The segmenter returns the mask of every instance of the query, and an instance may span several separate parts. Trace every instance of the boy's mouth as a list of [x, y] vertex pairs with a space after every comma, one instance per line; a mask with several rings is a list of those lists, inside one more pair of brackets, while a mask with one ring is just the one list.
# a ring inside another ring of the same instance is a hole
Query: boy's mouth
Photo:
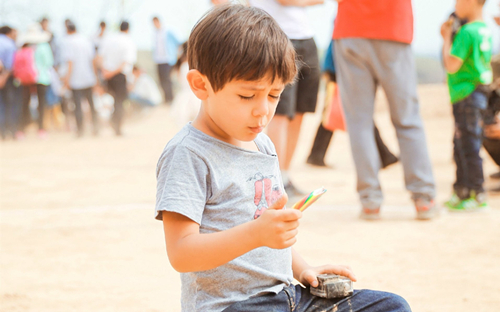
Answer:
[[249, 127], [250, 130], [255, 133], [259, 133], [263, 131], [264, 130], [264, 126], [259, 126], [255, 127]]

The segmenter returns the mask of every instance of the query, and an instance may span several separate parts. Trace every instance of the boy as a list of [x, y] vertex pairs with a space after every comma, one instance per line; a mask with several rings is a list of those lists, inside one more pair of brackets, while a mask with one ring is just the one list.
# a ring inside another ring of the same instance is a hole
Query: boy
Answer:
[[213, 9], [194, 27], [188, 42], [188, 61], [190, 68], [187, 78], [193, 92], [202, 102], [199, 114], [193, 122], [185, 126], [167, 145], [160, 158], [157, 168], [157, 219], [163, 220], [168, 257], [174, 269], [181, 272], [182, 290], [182, 311], [246, 311], [314, 311], [336, 308], [340, 311], [410, 311], [408, 304], [401, 297], [391, 294], [366, 290], [356, 291], [350, 299], [328, 300], [312, 296], [307, 288], [292, 285], [293, 277], [305, 285], [317, 286], [317, 275], [323, 273], [336, 273], [356, 280], [350, 267], [329, 265], [311, 268], [291, 246], [295, 243], [301, 212], [293, 209], [283, 209], [287, 201], [283, 188], [276, 151], [269, 138], [262, 131], [273, 116], [281, 93], [287, 83], [292, 82], [297, 71], [293, 46], [273, 19], [262, 10], [238, 5], [223, 5]]
[[452, 29], [450, 21], [445, 22], [440, 29], [444, 40], [443, 51], [443, 58], [445, 67], [448, 74], [448, 84], [455, 122], [454, 145], [454, 158], [457, 168], [453, 195], [446, 205], [451, 211], [472, 211], [487, 207], [483, 184], [484, 180], [482, 166], [482, 160], [479, 153], [482, 144], [483, 124], [483, 113], [487, 106], [487, 86], [492, 80], [492, 73], [490, 65], [492, 41], [491, 34], [482, 18], [482, 10], [485, 0], [456, 0], [455, 12], [457, 17], [468, 21], [457, 32], [452, 42]]

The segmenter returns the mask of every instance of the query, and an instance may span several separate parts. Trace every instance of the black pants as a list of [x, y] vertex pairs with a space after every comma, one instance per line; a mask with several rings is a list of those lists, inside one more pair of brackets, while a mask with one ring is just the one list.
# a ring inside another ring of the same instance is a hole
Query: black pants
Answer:
[[21, 97], [20, 93], [21, 89], [14, 84], [14, 80], [11, 75], [7, 80], [4, 86], [0, 91], [0, 131], [2, 138], [6, 138], [7, 134], [10, 134], [13, 138], [18, 129], [18, 124], [19, 116], [21, 109]]
[[127, 99], [128, 95], [127, 87], [126, 82], [126, 78], [124, 74], [120, 73], [107, 80], [108, 89], [114, 98], [114, 111], [111, 120], [112, 125], [117, 135], [121, 135], [121, 129], [124, 113], [123, 102]]
[[72, 90], [75, 107], [75, 117], [78, 131], [79, 135], [83, 133], [83, 115], [82, 111], [81, 102], [82, 98], [86, 98], [90, 106], [91, 110], [93, 125], [93, 130], [96, 134], [98, 130], [98, 123], [97, 114], [94, 106], [92, 94], [92, 88], [86, 88], [88, 89]]
[[[328, 147], [333, 136], [333, 131], [328, 130], [323, 127], [322, 123], [320, 123], [315, 138], [309, 157], [312, 162], [319, 163], [323, 163]], [[390, 164], [393, 163], [396, 158], [384, 143], [376, 126], [374, 130], [375, 134], [375, 138], [380, 157], [381, 157], [382, 165], [384, 168]]]
[[47, 101], [46, 97], [47, 91], [49, 86], [44, 85], [40, 84], [34, 85], [28, 85], [22, 87], [22, 105], [20, 121], [19, 129], [23, 131], [31, 122], [30, 106], [31, 94], [31, 89], [36, 86], [37, 95], [38, 99], [38, 124], [39, 130], [44, 130], [44, 112], [47, 105]]
[[172, 66], [168, 65], [170, 64], [164, 63], [166, 64], [158, 64], [158, 71], [160, 83], [162, 89], [164, 93], [164, 98], [167, 103], [171, 103], [173, 100], [173, 94], [171, 76], [171, 72]]
[[485, 149], [491, 157], [498, 167], [499, 165], [500, 167], [500, 140], [496, 139], [491, 139], [484, 137], [483, 140], [483, 145]]
[[457, 167], [456, 174], [456, 181], [454, 185], [454, 189], [457, 195], [462, 199], [468, 198], [473, 190], [476, 194], [484, 192], [483, 184], [484, 180], [482, 164], [482, 159], [479, 153], [482, 145], [483, 133], [483, 115], [487, 105], [487, 99], [486, 95], [479, 91], [475, 91], [464, 99], [453, 104], [453, 114], [455, 119], [454, 148], [454, 159]]

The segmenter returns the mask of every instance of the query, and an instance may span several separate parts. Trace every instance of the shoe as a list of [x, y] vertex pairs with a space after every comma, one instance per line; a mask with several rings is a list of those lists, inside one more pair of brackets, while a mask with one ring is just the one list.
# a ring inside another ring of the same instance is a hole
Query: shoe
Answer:
[[419, 220], [429, 220], [434, 218], [438, 216], [440, 212], [438, 207], [436, 206], [435, 201], [431, 199], [431, 200], [424, 198], [417, 198], [414, 202], [417, 214], [416, 218]]
[[295, 186], [290, 180], [284, 187], [284, 189], [288, 196], [291, 200], [295, 201], [306, 195], [306, 193], [302, 191], [295, 187]]
[[492, 179], [500, 179], [500, 171], [492, 174], [491, 173], [489, 177]]
[[15, 139], [21, 141], [19, 140], [23, 140], [25, 139], [25, 135], [23, 131], [17, 131], [15, 134]]
[[42, 129], [40, 129], [39, 131], [38, 129], [38, 134], [39, 138], [43, 140], [47, 139], [48, 135], [46, 131]]
[[310, 157], [306, 160], [306, 163], [315, 166], [329, 168], [333, 168], [333, 166], [326, 164], [323, 159], [317, 159]]
[[372, 209], [363, 207], [361, 211], [360, 216], [361, 219], [373, 221], [374, 220], [380, 220], [380, 207], [378, 208]]
[[488, 207], [484, 197], [477, 199], [474, 197], [470, 197], [465, 199], [461, 199], [457, 202], [453, 195], [451, 199], [445, 203], [445, 204], [450, 212], [472, 212], [481, 211], [487, 209]]

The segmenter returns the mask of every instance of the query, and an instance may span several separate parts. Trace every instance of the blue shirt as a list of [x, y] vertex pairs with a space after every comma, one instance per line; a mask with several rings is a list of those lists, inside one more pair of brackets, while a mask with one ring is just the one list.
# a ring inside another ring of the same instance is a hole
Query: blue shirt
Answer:
[[156, 64], [164, 64], [166, 63], [172, 66], [177, 62], [178, 47], [182, 42], [175, 33], [171, 30], [162, 28], [163, 29], [156, 30], [155, 35], [153, 55], [154, 60]]
[[0, 34], [0, 60], [5, 68], [9, 71], [13, 70], [12, 69], [15, 51], [16, 51], [16, 46], [14, 41], [10, 38], [3, 34]]

